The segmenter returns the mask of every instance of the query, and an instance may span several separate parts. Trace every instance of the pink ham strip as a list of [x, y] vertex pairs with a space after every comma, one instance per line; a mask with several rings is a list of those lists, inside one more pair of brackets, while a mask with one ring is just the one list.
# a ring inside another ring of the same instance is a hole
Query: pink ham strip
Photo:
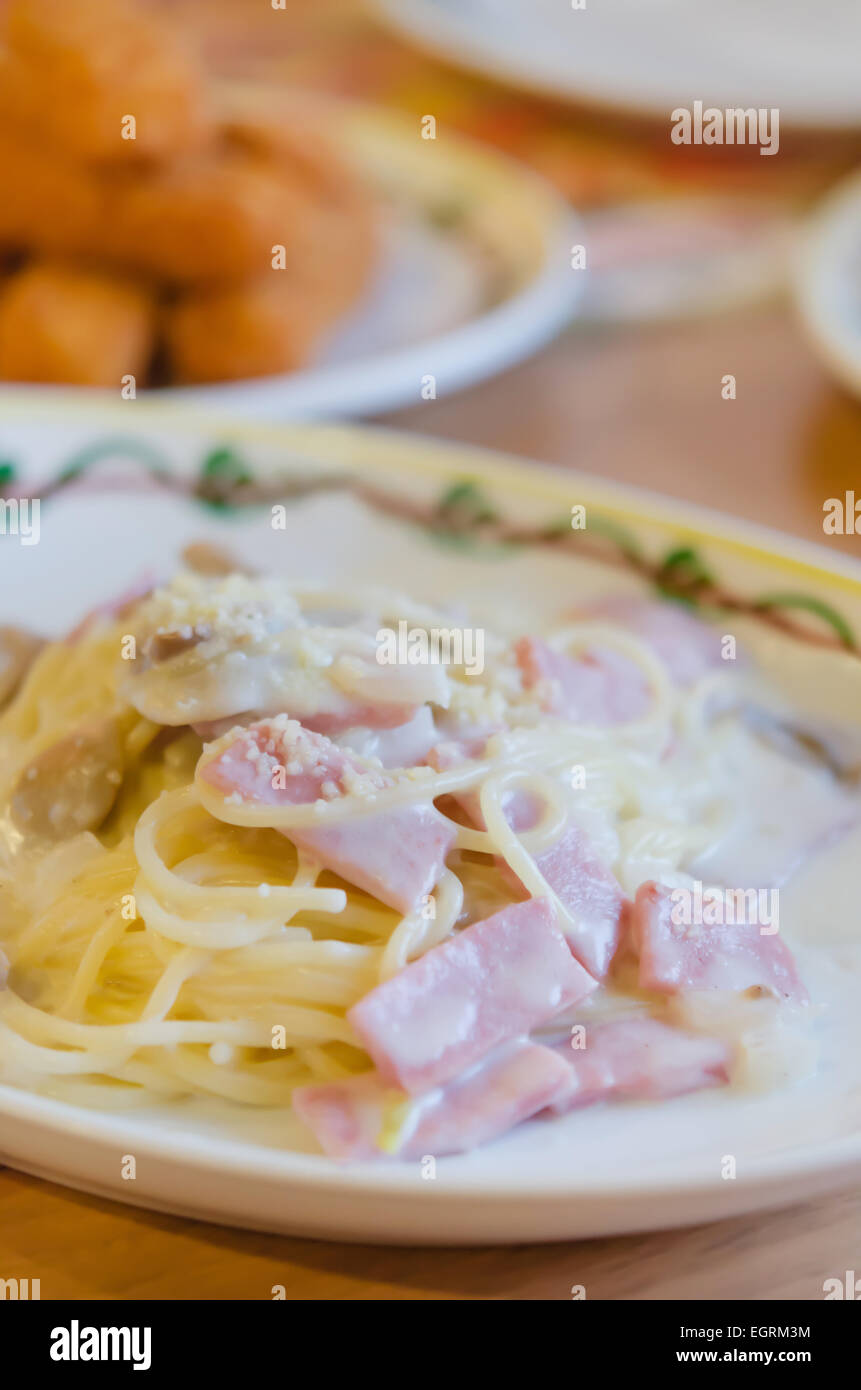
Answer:
[[[314, 856], [325, 867], [402, 913], [413, 911], [438, 880], [457, 831], [430, 804], [382, 812], [369, 812], [331, 826], [283, 832], [296, 846]], [[283, 719], [261, 721], [240, 732], [226, 748], [200, 771], [202, 778], [226, 794], [238, 793], [244, 800], [272, 806], [310, 804], [322, 797], [325, 784], [332, 783], [340, 796], [347, 792], [343, 777], [351, 771], [372, 776], [380, 790], [392, 781], [378, 769], [364, 767], [357, 758], [343, 754], [328, 738], [306, 731], [294, 721]], [[284, 786], [273, 786], [273, 777], [282, 769]]]
[[576, 658], [558, 652], [539, 638], [525, 636], [515, 644], [515, 654], [526, 690], [534, 690], [546, 712], [574, 722], [602, 726], [633, 720], [645, 714], [649, 705], [648, 688], [637, 665], [618, 652], [606, 648], [594, 647]]
[[348, 1018], [384, 1080], [416, 1095], [440, 1085], [466, 1070], [504, 1040], [523, 1035], [595, 990], [597, 983], [574, 959], [555, 923], [555, 915], [548, 900], [539, 898], [508, 907], [456, 934], [371, 991], [348, 1012]]
[[[535, 863], [546, 882], [575, 920], [576, 927], [563, 930], [571, 950], [581, 965], [599, 981], [606, 976], [619, 944], [627, 901], [614, 875], [594, 850], [586, 834], [572, 821], [553, 845], [535, 857]], [[539, 822], [542, 810], [541, 801], [526, 790], [513, 789], [503, 795], [503, 807], [509, 824], [516, 833], [527, 831]], [[457, 765], [459, 749], [456, 743], [439, 744], [428, 756], [429, 764], [441, 772]], [[468, 792], [456, 794], [456, 799], [476, 826], [484, 829], [478, 792]], [[500, 873], [517, 892], [525, 893], [523, 885], [504, 860], [498, 860]]]
[[[602, 980], [608, 972], [619, 945], [627, 901], [616, 878], [596, 853], [586, 834], [571, 822], [552, 846], [537, 855], [534, 862], [545, 881], [573, 917], [574, 926], [562, 928], [570, 949], [581, 965], [597, 979]], [[500, 871], [521, 888], [520, 881], [505, 863]]]
[[556, 1048], [570, 1066], [570, 1082], [567, 1091], [552, 1102], [550, 1109], [559, 1114], [609, 1098], [659, 1100], [726, 1083], [732, 1058], [732, 1049], [722, 1040], [689, 1033], [648, 1017], [618, 1021], [586, 1029], [584, 1048], [572, 1048], [568, 1040]]
[[[470, 1150], [494, 1139], [545, 1108], [570, 1088], [570, 1070], [555, 1050], [524, 1040], [517, 1040], [497, 1048], [475, 1068], [414, 1104], [395, 1155], [402, 1159], [417, 1159], [427, 1154], [437, 1156]], [[399, 1098], [374, 1071], [342, 1082], [307, 1086], [293, 1092], [294, 1109], [313, 1132], [326, 1154], [341, 1161], [380, 1157], [377, 1140], [383, 1126], [386, 1107]]]
[[671, 994], [699, 990], [722, 990], [739, 992], [758, 987], [771, 991], [783, 1000], [799, 1004], [808, 1003], [808, 993], [798, 974], [792, 953], [778, 935], [764, 935], [756, 924], [678, 926], [672, 919], [673, 904], [670, 889], [649, 881], [638, 888], [631, 916], [631, 943], [639, 958], [639, 985], [643, 988]]
[[[323, 715], [302, 719], [303, 728], [328, 735], [345, 731], [368, 732], [378, 745], [375, 752], [385, 767], [407, 767], [419, 764], [436, 738], [431, 711], [428, 706], [390, 706], [359, 704], [337, 717]], [[237, 726], [247, 726], [262, 719], [260, 710], [242, 712], [219, 719], [195, 722], [191, 727], [205, 741], [214, 741]]]
[[[621, 654], [598, 644], [575, 658], [559, 652], [535, 637], [525, 637], [516, 644], [515, 653], [526, 689], [537, 689], [547, 711], [576, 722], [607, 725], [635, 719], [648, 709], [648, 691], [637, 665]], [[674, 603], [662, 603], [627, 595], [611, 595], [577, 609], [572, 616], [602, 619], [622, 625], [645, 642], [666, 667], [674, 683], [686, 687], [722, 664], [721, 634]]]
[[575, 615], [602, 618], [623, 625], [646, 642], [667, 668], [674, 682], [681, 687], [690, 685], [712, 670], [723, 665], [720, 631], [699, 620], [676, 602], [657, 602], [637, 596], [623, 595], [609, 595], [584, 606]]
[[9, 961], [1, 949], [0, 951], [0, 988], [5, 987], [9, 969]]
[[[482, 757], [489, 733], [470, 740], [450, 740], [438, 743], [428, 751], [426, 759], [427, 764], [439, 772], [449, 771], [468, 761]], [[527, 791], [514, 790], [503, 792], [502, 803], [508, 822], [517, 833], [536, 824], [540, 818], [543, 802]], [[485, 829], [480, 803], [480, 794], [476, 789], [452, 793], [453, 798], [477, 828]]]
[[456, 834], [454, 828], [431, 806], [417, 806], [402, 810], [365, 816], [351, 824], [343, 822], [328, 829], [295, 831], [289, 836], [297, 846], [317, 858], [323, 865], [387, 905], [404, 914], [412, 912], [433, 889], [438, 881]]
[[391, 730], [401, 727], [412, 719], [422, 706], [414, 705], [357, 702], [338, 713], [320, 713], [303, 717], [303, 725], [312, 731], [331, 736], [359, 726], [383, 730]]

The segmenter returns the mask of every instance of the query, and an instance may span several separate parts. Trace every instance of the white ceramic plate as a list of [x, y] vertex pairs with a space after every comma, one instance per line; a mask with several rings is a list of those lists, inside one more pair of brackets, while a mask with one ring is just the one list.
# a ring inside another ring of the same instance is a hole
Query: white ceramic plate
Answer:
[[[260, 420], [364, 415], [419, 403], [432, 376], [437, 399], [510, 366], [543, 345], [574, 317], [585, 273], [571, 268], [571, 247], [582, 240], [578, 222], [567, 203], [535, 174], [501, 155], [445, 130], [434, 141], [421, 138], [419, 122], [376, 108], [316, 100], [313, 118], [377, 192], [381, 207], [381, 251], [367, 290], [312, 363], [293, 373], [201, 386], [139, 390], [138, 398], [218, 409]], [[278, 89], [230, 84], [223, 98], [233, 107], [265, 112], [270, 119], [291, 119], [292, 109]], [[67, 394], [69, 389], [0, 384], [0, 400], [21, 395], [31, 398], [33, 411]], [[94, 402], [114, 402], [121, 391], [80, 388], [73, 393]]]
[[[763, 1096], [717, 1090], [659, 1105], [600, 1107], [551, 1123], [535, 1122], [475, 1154], [439, 1161], [435, 1180], [423, 1180], [416, 1165], [364, 1164], [343, 1168], [316, 1154], [288, 1115], [200, 1101], [106, 1115], [0, 1085], [0, 1160], [64, 1184], [133, 1204], [258, 1229], [338, 1239], [412, 1243], [510, 1242], [561, 1239], [685, 1224], [790, 1203], [837, 1187], [861, 1173], [861, 1014], [856, 1003], [861, 927], [851, 905], [811, 899], [800, 883], [797, 910], [828, 949], [803, 947], [802, 967], [815, 998], [830, 991], [835, 1003], [818, 1025], [824, 1061], [817, 1079]], [[478, 451], [383, 431], [317, 426], [264, 428], [120, 406], [95, 416], [79, 409], [34, 424], [21, 409], [0, 411], [0, 460], [12, 463], [42, 498], [39, 544], [23, 546], [15, 535], [0, 536], [0, 621], [21, 620], [55, 633], [149, 568], [167, 571], [184, 543], [206, 535], [294, 576], [396, 582], [420, 596], [468, 596], [477, 611], [504, 596], [519, 622], [561, 606], [567, 586], [629, 587], [636, 582], [619, 565], [527, 549], [489, 555], [468, 546], [445, 546], [342, 493], [323, 490], [293, 501], [287, 531], [272, 531], [268, 509], [216, 513], [184, 493], [134, 481], [125, 462], [143, 450], [189, 488], [214, 448], [234, 450], [258, 480], [281, 474], [370, 485], [398, 499], [431, 504], [456, 480], [476, 479], [499, 511], [525, 524], [566, 516], [574, 502], [605, 519], [604, 537], [625, 528], [653, 558], [682, 543], [697, 547], [724, 584], [743, 597], [792, 588], [828, 602], [861, 634], [861, 566], [817, 548], [582, 475], [532, 466]], [[764, 643], [764, 660], [782, 652], [798, 699], [824, 700], [835, 717], [860, 707], [861, 659], [772, 634]], [[88, 456], [91, 470], [77, 484], [49, 497], [44, 481]], [[736, 1157], [737, 1178], [724, 1181], [720, 1170], [727, 1154]], [[122, 1180], [122, 1159], [136, 1157], [136, 1180]], [[844, 844], [840, 853], [861, 855], [861, 842]]]
[[836, 376], [856, 395], [861, 395], [861, 175], [856, 174], [837, 187], [819, 208], [800, 239], [795, 258], [793, 280], [796, 301], [804, 324], [815, 346]]
[[393, 25], [424, 46], [457, 63], [478, 69], [492, 77], [570, 101], [586, 100], [667, 118], [672, 109], [699, 99], [707, 106], [777, 107], [784, 123], [813, 127], [855, 126], [861, 123], [861, 88], [858, 81], [858, 54], [861, 49], [861, 12], [853, 0], [726, 0], [717, 8], [707, 0], [587, 0], [581, 9], [564, 0], [377, 0], [379, 10]]

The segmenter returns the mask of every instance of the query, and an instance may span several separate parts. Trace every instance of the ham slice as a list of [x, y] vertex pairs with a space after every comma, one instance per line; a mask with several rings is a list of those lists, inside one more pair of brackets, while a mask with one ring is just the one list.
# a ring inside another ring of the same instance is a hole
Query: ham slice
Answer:
[[[649, 690], [637, 665], [622, 654], [599, 644], [574, 658], [556, 650], [540, 639], [526, 636], [514, 646], [525, 689], [536, 690], [546, 711], [575, 722], [606, 725], [633, 720], [646, 713], [649, 703]], [[722, 664], [722, 633], [697, 619], [678, 604], [656, 602], [636, 596], [610, 595], [577, 609], [575, 617], [602, 619], [623, 626], [644, 641], [665, 666], [675, 684], [683, 688], [689, 686]]]
[[512, 905], [454, 935], [366, 995], [348, 1012], [348, 1018], [384, 1080], [416, 1095], [447, 1082], [480, 1060], [502, 1041], [525, 1034], [589, 994], [598, 984], [572, 956], [555, 923], [555, 915], [548, 900], [539, 898]]
[[649, 708], [649, 691], [640, 669], [621, 653], [597, 646], [575, 658], [557, 651], [539, 638], [525, 637], [517, 642], [514, 650], [525, 688], [534, 691], [547, 712], [573, 722], [602, 726], [631, 721], [643, 716]]
[[626, 627], [637, 636], [642, 638], [666, 667], [676, 686], [687, 687], [723, 664], [721, 632], [698, 619], [676, 602], [657, 602], [634, 595], [608, 595], [583, 607], [578, 613], [590, 617], [602, 618]]
[[669, 1026], [649, 1017], [603, 1024], [587, 1032], [585, 1049], [572, 1049], [568, 1040], [552, 1048], [520, 1038], [501, 1045], [461, 1076], [415, 1100], [391, 1088], [377, 1071], [337, 1082], [304, 1087], [293, 1093], [294, 1107], [329, 1156], [342, 1161], [379, 1157], [382, 1152], [407, 1160], [467, 1151], [493, 1140], [543, 1109], [557, 1115], [608, 1099], [661, 1100], [727, 1083], [733, 1052], [726, 1043]]
[[370, 814], [352, 823], [342, 822], [327, 829], [294, 831], [289, 836], [297, 846], [319, 860], [324, 866], [404, 915], [415, 910], [432, 891], [438, 881], [456, 834], [454, 827], [431, 806], [417, 806], [376, 815]]
[[327, 1155], [343, 1161], [381, 1156], [381, 1138], [387, 1153], [402, 1159], [418, 1159], [427, 1154], [437, 1156], [470, 1150], [495, 1138], [545, 1108], [570, 1088], [570, 1070], [555, 1050], [524, 1040], [503, 1044], [462, 1077], [416, 1101], [390, 1089], [376, 1071], [335, 1083], [307, 1086], [293, 1092], [294, 1109], [313, 1132]]
[[[427, 764], [439, 772], [449, 771], [471, 760], [482, 758], [490, 733], [467, 740], [449, 740], [437, 743], [428, 752], [426, 758]], [[502, 803], [507, 821], [517, 833], [538, 824], [543, 808], [543, 800], [524, 789], [514, 788], [503, 792]], [[485, 829], [481, 808], [479, 790], [469, 790], [453, 793], [453, 798], [466, 814], [476, 828]]]
[[304, 715], [302, 721], [304, 726], [312, 731], [331, 736], [361, 727], [368, 729], [394, 732], [413, 720], [420, 710], [428, 707], [415, 704], [398, 704], [370, 703], [366, 701], [349, 702], [344, 699], [341, 709], [336, 713], [317, 712]]
[[720, 990], [740, 992], [753, 988], [768, 990], [784, 1001], [802, 1004], [809, 1002], [807, 992], [798, 974], [792, 953], [778, 935], [763, 934], [758, 924], [678, 925], [672, 920], [673, 902], [670, 890], [654, 882], [646, 882], [637, 892], [631, 916], [631, 942], [639, 957], [639, 983], [641, 988], [672, 994], [701, 990]]
[[[573, 926], [563, 925], [562, 929], [571, 950], [581, 965], [599, 981], [606, 976], [619, 945], [623, 920], [628, 903], [616, 878], [595, 850], [587, 834], [571, 820], [555, 843], [535, 857], [536, 867], [573, 919]], [[514, 788], [503, 794], [502, 803], [506, 819], [516, 834], [527, 831], [539, 822], [543, 810], [541, 799], [525, 788]], [[440, 772], [457, 765], [459, 749], [455, 743], [444, 743], [431, 750], [427, 761]], [[456, 800], [478, 828], [484, 829], [478, 792], [468, 791], [456, 795]], [[498, 860], [500, 873], [517, 891], [526, 892], [520, 881], [504, 860]]]
[[[339, 738], [339, 744], [365, 757], [378, 757], [384, 767], [408, 767], [420, 764], [437, 739], [431, 706], [370, 706], [363, 704], [349, 707], [336, 717], [322, 714], [302, 719], [303, 727], [311, 731]], [[216, 720], [197, 721], [190, 726], [205, 741], [215, 741], [233, 728], [259, 722], [264, 716], [260, 710], [242, 712]]]
[[[286, 837], [329, 869], [403, 914], [414, 910], [437, 883], [457, 831], [432, 805], [412, 805], [383, 812], [365, 811], [361, 815], [326, 826], [290, 830]], [[310, 732], [284, 715], [245, 728], [211, 761], [200, 770], [200, 777], [223, 792], [257, 804], [277, 806], [307, 804], [349, 794], [370, 796], [393, 783], [390, 776], [342, 751], [324, 736]]]
[[3, 951], [0, 949], [0, 988], [4, 988], [8, 977], [9, 966], [9, 962]]
[[569, 1088], [551, 1103], [550, 1110], [559, 1114], [609, 1098], [660, 1100], [728, 1082], [732, 1049], [723, 1041], [674, 1028], [652, 1018], [645, 1017], [617, 1021], [586, 1029], [584, 1048], [572, 1048], [568, 1040], [556, 1048], [570, 1066]]
[[[583, 830], [571, 821], [563, 830], [556, 842], [533, 858], [535, 864], [548, 886], [571, 915], [571, 923], [561, 923], [561, 929], [574, 956], [595, 978], [601, 980], [606, 976], [619, 945], [628, 902], [616, 878], [597, 853]], [[500, 861], [500, 873], [513, 887], [526, 891], [516, 875], [504, 861]], [[522, 824], [512, 828], [526, 830], [530, 824]]]
[[555, 843], [535, 857], [535, 864], [544, 879], [571, 916], [573, 925], [563, 924], [562, 929], [570, 949], [581, 965], [599, 980], [605, 977], [618, 948], [627, 901], [615, 876], [597, 854], [586, 834], [575, 823], [569, 823]]

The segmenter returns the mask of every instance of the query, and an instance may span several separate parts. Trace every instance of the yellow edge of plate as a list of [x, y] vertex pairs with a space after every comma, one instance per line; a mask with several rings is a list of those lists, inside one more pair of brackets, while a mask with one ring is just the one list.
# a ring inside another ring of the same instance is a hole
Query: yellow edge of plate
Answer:
[[572, 499], [590, 498], [616, 519], [635, 527], [654, 526], [671, 530], [674, 536], [714, 544], [727, 554], [757, 561], [797, 579], [812, 581], [861, 600], [861, 566], [843, 551], [832, 556], [811, 542], [662, 495], [574, 470], [565, 470], [487, 449], [381, 427], [319, 424], [255, 424], [178, 406], [137, 402], [90, 408], [71, 392], [68, 399], [56, 396], [40, 405], [36, 414], [34, 400], [0, 400], [0, 420], [31, 421], [35, 424], [90, 421], [95, 432], [104, 428], [171, 430], [210, 439], [244, 441], [284, 448], [317, 464], [358, 472], [394, 475], [401, 486], [415, 473], [443, 482], [465, 476], [480, 476], [489, 483], [499, 483], [506, 491], [568, 509]]
[[[742, 556], [804, 580], [813, 580], [861, 600], [861, 566], [844, 552], [827, 555], [813, 542], [688, 502], [576, 470], [555, 467], [477, 446], [372, 425], [286, 424], [254, 424], [226, 416], [222, 418], [185, 406], [139, 402], [91, 407], [71, 392], [66, 400], [55, 395], [35, 412], [36, 400], [0, 398], [0, 420], [31, 420], [37, 425], [78, 417], [77, 424], [90, 419], [94, 431], [109, 427], [140, 431], [176, 428], [181, 434], [282, 446], [314, 462], [359, 473], [391, 473], [403, 483], [413, 472], [444, 481], [471, 475], [504, 485], [507, 491], [567, 508], [575, 492], [578, 501], [587, 493], [610, 515], [630, 525], [669, 528], [677, 538], [713, 543], [730, 555]], [[785, 552], [794, 549], [812, 553], [810, 559]], [[743, 530], [750, 539], [732, 533]]]

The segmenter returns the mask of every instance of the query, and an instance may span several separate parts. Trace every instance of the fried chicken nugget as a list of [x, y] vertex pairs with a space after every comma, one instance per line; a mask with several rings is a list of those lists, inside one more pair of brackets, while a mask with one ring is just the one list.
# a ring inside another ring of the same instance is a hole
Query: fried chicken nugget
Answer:
[[245, 151], [286, 183], [302, 190], [308, 196], [306, 235], [297, 248], [290, 270], [316, 288], [332, 318], [346, 311], [366, 285], [377, 253], [377, 210], [369, 192], [351, 166], [336, 152], [333, 142], [320, 131], [308, 129], [312, 113], [297, 107], [293, 120], [282, 120], [276, 125], [271, 120], [245, 114], [232, 116], [222, 126], [222, 135], [230, 147]]
[[[122, 161], [161, 160], [198, 148], [209, 137], [211, 126], [203, 70], [168, 23], [124, 0], [13, 0], [8, 9], [6, 36], [9, 54], [0, 107], [16, 123], [38, 133], [74, 157], [87, 161]], [[129, 138], [129, 127], [128, 117], [134, 117], [134, 138]]]
[[336, 154], [332, 137], [327, 138], [321, 129], [311, 129], [313, 120], [326, 119], [311, 108], [291, 104], [285, 99], [283, 110], [276, 121], [257, 113], [237, 109], [224, 116], [221, 125], [221, 134], [230, 147], [243, 151], [276, 166], [295, 179], [318, 200], [338, 205], [349, 201], [362, 186], [350, 166]]
[[284, 279], [285, 272], [274, 271], [253, 283], [223, 290], [188, 293], [166, 312], [163, 326], [165, 345], [173, 381], [185, 385], [274, 374], [296, 369], [310, 357], [325, 328], [325, 315], [321, 315], [319, 298], [301, 283]]
[[146, 177], [127, 179], [116, 191], [115, 213], [111, 220], [111, 242], [115, 254], [125, 263], [179, 285], [216, 285], [256, 278], [271, 267], [274, 245], [287, 245], [289, 255], [299, 255], [310, 235], [308, 199], [300, 190], [279, 179], [257, 160], [229, 151], [170, 167]]
[[48, 144], [37, 141], [0, 122], [0, 241], [18, 249], [74, 255], [87, 253], [100, 236], [105, 214], [105, 194], [97, 179], [90, 173], [55, 154]]
[[154, 303], [146, 291], [132, 284], [100, 274], [46, 262], [27, 267], [11, 277], [0, 289], [0, 379], [31, 382], [120, 387], [122, 377], [132, 373], [139, 384], [144, 380], [152, 350], [155, 322]]

